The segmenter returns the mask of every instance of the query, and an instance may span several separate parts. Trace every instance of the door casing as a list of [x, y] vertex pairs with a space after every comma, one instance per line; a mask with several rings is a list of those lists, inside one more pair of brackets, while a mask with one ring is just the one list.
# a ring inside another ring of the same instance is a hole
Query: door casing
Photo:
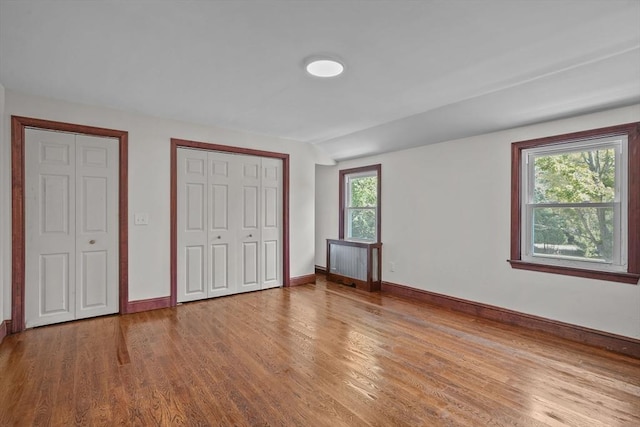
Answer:
[[18, 116], [12, 116], [11, 122], [12, 126], [11, 154], [12, 188], [12, 310], [11, 333], [16, 333], [25, 329], [25, 208], [25, 131], [27, 127], [47, 130], [116, 138], [119, 145], [119, 229], [118, 233], [119, 261], [119, 313], [127, 313], [128, 300], [128, 132], [124, 131]]

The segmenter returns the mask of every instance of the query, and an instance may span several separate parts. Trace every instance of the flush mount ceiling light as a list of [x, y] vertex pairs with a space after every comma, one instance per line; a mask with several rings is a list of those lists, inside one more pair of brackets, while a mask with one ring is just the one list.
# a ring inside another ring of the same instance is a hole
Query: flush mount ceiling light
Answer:
[[326, 57], [314, 57], [305, 61], [305, 68], [308, 73], [313, 76], [322, 78], [335, 77], [341, 74], [344, 70], [344, 65], [339, 61], [335, 59]]

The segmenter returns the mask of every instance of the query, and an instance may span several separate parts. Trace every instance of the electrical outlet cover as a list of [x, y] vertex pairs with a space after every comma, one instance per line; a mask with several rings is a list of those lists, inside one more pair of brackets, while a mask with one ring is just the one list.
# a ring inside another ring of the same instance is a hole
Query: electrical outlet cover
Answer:
[[149, 217], [148, 213], [136, 213], [134, 216], [134, 224], [137, 225], [148, 225], [149, 221]]

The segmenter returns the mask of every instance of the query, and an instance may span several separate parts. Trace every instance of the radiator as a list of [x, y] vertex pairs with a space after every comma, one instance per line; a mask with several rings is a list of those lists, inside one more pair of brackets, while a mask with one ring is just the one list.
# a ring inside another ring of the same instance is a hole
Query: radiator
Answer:
[[330, 280], [339, 282], [370, 291], [375, 290], [379, 290], [381, 285], [380, 274], [381, 243], [361, 242], [331, 239], [327, 239], [327, 273]]
[[332, 244], [330, 251], [331, 261], [330, 259], [331, 273], [341, 275], [347, 277], [365, 281], [367, 278], [367, 249], [362, 247], [349, 246], [345, 246], [337, 244]]

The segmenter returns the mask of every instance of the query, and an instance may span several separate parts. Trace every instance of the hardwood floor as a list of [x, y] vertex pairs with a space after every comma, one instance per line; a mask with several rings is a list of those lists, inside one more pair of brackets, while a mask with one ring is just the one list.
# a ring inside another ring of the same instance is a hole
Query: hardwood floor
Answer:
[[0, 347], [0, 425], [278, 425], [321, 426], [512, 425], [640, 426], [640, 360], [547, 335], [385, 295], [371, 294], [324, 281], [319, 275], [317, 284], [271, 290], [187, 304], [171, 309], [100, 318], [34, 329], [5, 338]]

